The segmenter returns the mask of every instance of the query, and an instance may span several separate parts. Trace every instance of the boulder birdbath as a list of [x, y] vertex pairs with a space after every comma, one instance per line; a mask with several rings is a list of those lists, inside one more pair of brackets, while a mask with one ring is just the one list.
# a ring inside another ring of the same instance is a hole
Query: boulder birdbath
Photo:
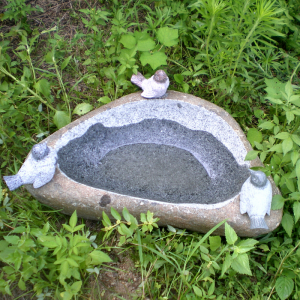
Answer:
[[[262, 165], [258, 158], [250, 162], [244, 160], [251, 147], [240, 127], [228, 113], [219, 107], [202, 99], [183, 93], [169, 91], [163, 99], [143, 99], [140, 92], [125, 96], [93, 111], [59, 130], [34, 147], [24, 164], [31, 165], [24, 171], [20, 170], [12, 179], [4, 178], [11, 189], [23, 184], [31, 194], [43, 203], [70, 215], [75, 209], [80, 217], [97, 220], [101, 218], [103, 210], [110, 216], [111, 206], [120, 212], [125, 207], [136, 217], [149, 210], [160, 218], [159, 225], [166, 225], [193, 230], [205, 233], [226, 218], [239, 236], [254, 236], [274, 230], [280, 223], [283, 210], [273, 211], [266, 210], [263, 214], [266, 224], [265, 228], [254, 228], [246, 211], [240, 211], [240, 195], [243, 185], [251, 176], [249, 168]], [[270, 177], [272, 195], [280, 193]], [[217, 229], [216, 234], [224, 234], [224, 226]], [[48, 160], [42, 159], [47, 154]]]

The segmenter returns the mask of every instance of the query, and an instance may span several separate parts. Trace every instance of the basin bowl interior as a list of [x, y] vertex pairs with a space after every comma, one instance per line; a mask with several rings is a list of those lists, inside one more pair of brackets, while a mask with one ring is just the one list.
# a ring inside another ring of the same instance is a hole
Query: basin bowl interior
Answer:
[[213, 204], [223, 202], [237, 195], [245, 181], [249, 176], [248, 167], [239, 165], [229, 150], [217, 139], [211, 133], [200, 130], [192, 130], [172, 120], [152, 118], [137, 123], [116, 127], [106, 127], [100, 123], [94, 124], [81, 136], [70, 141], [58, 151], [58, 165], [60, 169], [66, 176], [79, 183], [96, 188], [125, 195], [152, 200], [174, 203], [184, 203]]

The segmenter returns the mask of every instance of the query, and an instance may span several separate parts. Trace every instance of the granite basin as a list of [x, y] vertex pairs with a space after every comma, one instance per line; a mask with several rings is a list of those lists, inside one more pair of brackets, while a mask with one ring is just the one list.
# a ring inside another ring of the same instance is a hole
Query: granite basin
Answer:
[[[239, 193], [243, 184], [249, 176], [249, 168], [262, 165], [258, 159], [248, 162], [243, 161], [247, 153], [252, 149], [240, 127], [226, 111], [202, 99], [189, 95], [169, 90], [164, 99], [146, 100], [140, 96], [140, 92], [128, 95], [112, 102], [84, 116], [46, 138], [47, 145], [57, 151], [58, 161], [53, 179], [45, 185], [36, 189], [31, 185], [25, 185], [29, 192], [43, 203], [56, 209], [61, 209], [63, 213], [72, 214], [75, 209], [80, 217], [97, 220], [101, 218], [104, 210], [110, 217], [110, 208], [114, 207], [120, 213], [125, 206], [136, 218], [143, 212], [152, 211], [156, 217], [160, 217], [159, 226], [169, 225], [201, 232], [206, 232], [226, 218], [239, 236], [254, 236], [274, 230], [280, 223], [283, 210], [271, 211], [271, 215], [265, 217], [269, 229], [250, 229], [250, 221], [247, 214], [241, 215], [239, 209]], [[280, 192], [270, 177], [274, 195]], [[218, 229], [214, 234], [224, 234], [224, 226]]]

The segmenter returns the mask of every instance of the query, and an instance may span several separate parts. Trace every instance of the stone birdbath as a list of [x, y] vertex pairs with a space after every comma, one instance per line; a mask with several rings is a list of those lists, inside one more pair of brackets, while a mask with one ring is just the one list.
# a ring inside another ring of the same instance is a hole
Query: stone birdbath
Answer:
[[[250, 162], [244, 161], [247, 152], [252, 149], [240, 127], [228, 113], [216, 105], [191, 95], [168, 90], [164, 98], [154, 99], [144, 99], [139, 92], [125, 96], [93, 111], [59, 130], [44, 140], [33, 149], [26, 160], [35, 159], [36, 165], [12, 180], [16, 185], [25, 184], [26, 189], [35, 197], [44, 204], [71, 215], [76, 209], [78, 216], [99, 221], [104, 210], [110, 217], [111, 206], [120, 212], [125, 206], [133, 216], [139, 217], [140, 213], [149, 210], [161, 219], [158, 224], [162, 226], [171, 225], [175, 227], [184, 228], [205, 233], [225, 219], [235, 230], [239, 236], [254, 236], [274, 230], [281, 222], [282, 210], [272, 211], [264, 217], [268, 228], [250, 228], [250, 220], [247, 214], [240, 214], [240, 195], [242, 187], [250, 175], [249, 168], [263, 165], [258, 158]], [[272, 179], [269, 178], [273, 195], [280, 193]], [[224, 234], [224, 226], [217, 229], [214, 234]], [[31, 178], [26, 181], [19, 179], [27, 176]], [[35, 173], [40, 163], [40, 172]], [[48, 160], [42, 159], [47, 154]]]

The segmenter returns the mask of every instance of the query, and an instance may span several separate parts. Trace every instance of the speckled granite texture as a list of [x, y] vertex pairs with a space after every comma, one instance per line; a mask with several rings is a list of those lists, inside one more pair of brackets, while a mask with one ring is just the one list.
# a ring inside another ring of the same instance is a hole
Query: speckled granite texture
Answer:
[[[137, 133], [141, 128], [148, 129], [144, 124], [153, 122], [154, 127], [165, 122], [166, 127], [162, 127], [166, 134], [170, 128], [178, 128], [174, 132], [185, 130], [186, 134], [182, 138], [190, 141], [186, 144], [176, 137], [173, 142], [167, 143], [164, 134], [164, 145], [157, 142], [159, 134], [153, 135], [148, 141], [128, 143], [129, 135], [125, 144], [119, 143], [116, 148], [108, 146], [111, 151], [106, 154], [97, 154], [98, 163], [101, 157], [101, 163], [105, 166], [116, 166], [121, 163], [123, 157], [136, 150], [136, 160], [143, 164], [142, 151], [148, 151], [147, 155], [149, 160], [154, 160], [157, 155], [151, 156], [151, 152], [156, 153], [160, 152], [162, 158], [166, 155], [171, 160], [181, 160], [180, 165], [186, 159], [186, 163], [195, 164], [194, 169], [190, 170], [187, 178], [193, 177], [198, 172], [204, 179], [201, 184], [209, 184], [209, 180], [220, 177], [223, 171], [215, 167], [213, 160], [209, 161], [198, 155], [199, 151], [192, 152], [192, 147], [196, 147], [196, 143], [187, 136], [193, 132], [201, 139], [206, 135], [212, 137], [211, 146], [205, 148], [202, 144], [199, 149], [213, 153], [213, 145], [224, 145], [228, 154], [235, 160], [236, 166], [234, 170], [239, 170], [243, 173], [246, 167], [262, 165], [258, 159], [250, 162], [244, 162], [244, 158], [251, 147], [241, 129], [232, 117], [222, 109], [202, 99], [189, 95], [171, 91], [167, 92], [166, 99], [146, 100], [140, 96], [140, 92], [125, 96], [88, 114], [66, 126], [44, 140], [51, 147], [61, 154], [66, 150], [70, 141], [69, 155], [73, 156], [77, 148], [70, 145], [76, 141], [87, 137], [89, 128], [93, 129], [99, 126], [106, 132], [119, 134], [116, 129], [134, 127]], [[181, 203], [158, 201], [154, 199], [147, 199], [142, 196], [128, 196], [119, 192], [113, 192], [106, 189], [93, 187], [77, 182], [78, 178], [70, 178], [77, 172], [70, 170], [69, 177], [59, 169], [63, 167], [62, 157], [67, 162], [68, 153], [64, 153], [65, 156], [59, 154], [59, 160], [54, 177], [51, 182], [38, 189], [34, 189], [31, 184], [25, 187], [44, 204], [61, 210], [66, 214], [70, 214], [76, 209], [79, 216], [92, 219], [100, 219], [103, 211], [110, 215], [110, 206], [121, 212], [123, 207], [127, 207], [130, 213], [138, 217], [140, 213], [150, 210], [160, 219], [159, 224], [163, 226], [169, 224], [173, 226], [202, 232], [206, 232], [221, 221], [226, 218], [240, 236], [255, 236], [275, 229], [280, 223], [283, 210], [271, 211], [271, 215], [264, 217], [270, 230], [262, 229], [250, 229], [250, 221], [248, 215], [241, 215], [239, 211], [239, 195], [235, 195], [227, 200], [213, 204], [185, 203]], [[87, 153], [82, 155], [86, 164], [90, 164], [94, 168], [90, 158], [95, 153], [93, 149], [89, 149]], [[280, 193], [271, 179], [273, 194]], [[126, 169], [126, 163], [120, 171], [120, 175], [124, 176]], [[223, 225], [215, 234], [225, 234]], [[142, 189], [143, 181], [148, 177], [143, 174], [139, 188]], [[165, 172], [175, 172], [176, 166], [174, 166]], [[137, 166], [134, 172], [142, 171]], [[225, 175], [226, 179], [231, 180], [230, 175]], [[224, 170], [232, 168], [225, 165]], [[125, 138], [120, 136], [119, 142]], [[90, 127], [96, 124], [101, 124], [94, 127]], [[201, 130], [206, 133], [201, 135]], [[133, 133], [132, 138], [137, 138]]]
[[191, 203], [212, 204], [222, 202], [236, 196], [240, 191], [242, 185], [250, 175], [248, 168], [238, 165], [230, 151], [209, 132], [189, 129], [173, 121], [152, 119], [147, 119], [138, 123], [117, 127], [105, 127], [99, 123], [92, 125], [84, 135], [71, 141], [58, 152], [58, 163], [61, 170], [73, 180], [83, 184], [121, 194], [166, 202], [179, 203]]

